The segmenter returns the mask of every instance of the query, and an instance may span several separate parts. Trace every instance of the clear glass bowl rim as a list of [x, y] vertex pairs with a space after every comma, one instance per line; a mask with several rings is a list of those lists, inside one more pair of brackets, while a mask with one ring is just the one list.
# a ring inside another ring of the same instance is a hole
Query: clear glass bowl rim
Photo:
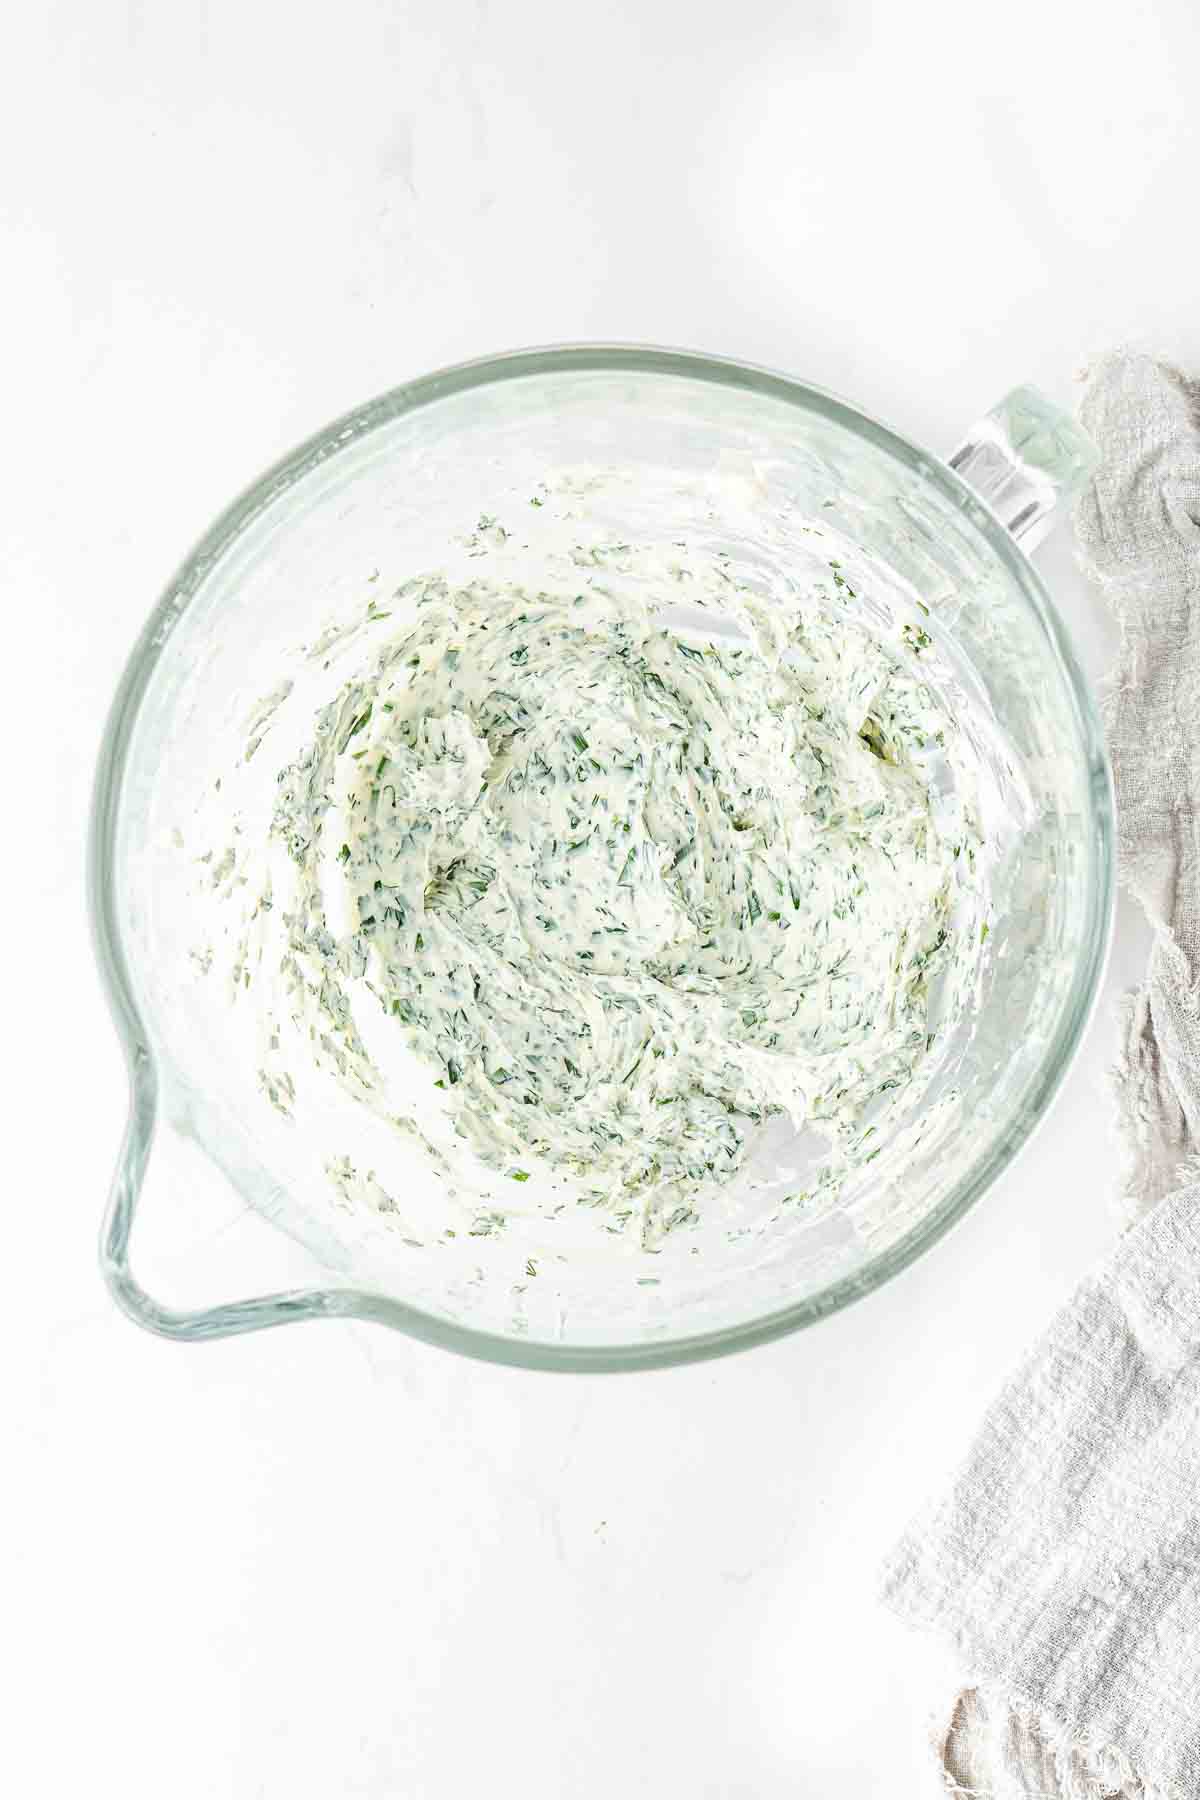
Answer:
[[[274, 464], [223, 511], [188, 555], [158, 601], [131, 652], [110, 708], [95, 775], [87, 857], [89, 911], [98, 965], [130, 1073], [130, 1110], [101, 1236], [101, 1267], [117, 1302], [145, 1327], [174, 1338], [211, 1338], [317, 1316], [370, 1319], [434, 1344], [499, 1364], [559, 1371], [605, 1372], [673, 1365], [729, 1353], [806, 1327], [879, 1288], [944, 1236], [1013, 1160], [1047, 1112], [1082, 1037], [1103, 978], [1111, 933], [1115, 887], [1114, 809], [1111, 780], [1099, 717], [1062, 621], [1032, 565], [974, 490], [941, 460], [849, 402], [819, 387], [764, 367], [702, 353], [620, 343], [594, 343], [515, 350], [453, 365], [390, 390], [338, 418]], [[321, 463], [399, 417], [456, 394], [524, 377], [587, 372], [663, 374], [763, 394], [825, 417], [890, 454], [972, 519], [1028, 604], [1059, 667], [1074, 707], [1090, 797], [1088, 907], [1068, 996], [1023, 1118], [963, 1175], [941, 1204], [862, 1268], [796, 1303], [718, 1330], [647, 1342], [593, 1346], [511, 1338], [437, 1317], [386, 1295], [337, 1286], [272, 1294], [192, 1312], [176, 1312], [152, 1299], [138, 1284], [129, 1267], [129, 1239], [157, 1117], [158, 1073], [134, 994], [116, 900], [116, 837], [128, 751], [142, 700], [173, 628], [213, 567], [264, 509]]]

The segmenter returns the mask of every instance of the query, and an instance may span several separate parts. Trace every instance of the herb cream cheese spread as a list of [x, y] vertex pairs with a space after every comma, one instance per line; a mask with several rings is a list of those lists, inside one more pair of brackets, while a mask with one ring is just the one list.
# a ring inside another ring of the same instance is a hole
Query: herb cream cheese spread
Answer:
[[[964, 992], [979, 944], [978, 830], [949, 712], [924, 675], [925, 631], [911, 625], [889, 642], [866, 630], [836, 561], [822, 593], [781, 606], [734, 581], [720, 562], [648, 580], [634, 553], [606, 557], [589, 550], [543, 587], [498, 566], [408, 581], [389, 621], [375, 608], [370, 648], [312, 720], [301, 753], [278, 771], [269, 908], [280, 943], [279, 1017], [303, 994], [325, 1023], [310, 1035], [366, 1093], [384, 1063], [404, 1064], [414, 1099], [394, 1124], [421, 1137], [433, 1113], [448, 1127], [428, 1157], [443, 1181], [472, 1168], [518, 1199], [510, 1183], [551, 1183], [650, 1243], [687, 1220], [740, 1172], [763, 1122], [774, 1114], [870, 1155], [871, 1120], [928, 1065], [937, 1031], [934, 988]], [[261, 1080], [283, 1111], [291, 1083], [278, 1066]]]

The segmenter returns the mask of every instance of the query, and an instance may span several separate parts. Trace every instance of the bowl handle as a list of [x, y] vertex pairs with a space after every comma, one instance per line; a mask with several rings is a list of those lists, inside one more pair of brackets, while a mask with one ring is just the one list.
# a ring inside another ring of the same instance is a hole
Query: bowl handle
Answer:
[[146, 1046], [136, 1044], [130, 1053], [130, 1110], [101, 1232], [100, 1262], [106, 1284], [115, 1301], [130, 1318], [147, 1329], [170, 1339], [198, 1341], [260, 1330], [303, 1318], [370, 1315], [369, 1297], [348, 1289], [301, 1289], [278, 1292], [200, 1309], [173, 1309], [156, 1300], [142, 1287], [131, 1270], [129, 1256], [130, 1235], [153, 1139], [157, 1107], [157, 1078], [153, 1060]]
[[951, 467], [970, 485], [1027, 553], [1034, 550], [1051, 528], [1057, 515], [1082, 491], [1099, 462], [1099, 452], [1075, 419], [1031, 386], [1016, 387], [974, 425], [948, 460]]

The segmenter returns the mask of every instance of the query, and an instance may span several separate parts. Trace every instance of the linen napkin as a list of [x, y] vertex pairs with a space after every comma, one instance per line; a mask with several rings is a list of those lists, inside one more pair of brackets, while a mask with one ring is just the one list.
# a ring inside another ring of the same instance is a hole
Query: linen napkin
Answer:
[[935, 1746], [947, 1791], [999, 1800], [1189, 1800], [1200, 1795], [1200, 1159], [1200, 633], [1200, 386], [1147, 355], [1121, 350], [1102, 359], [1088, 374], [1080, 417], [1101, 451], [1101, 465], [1075, 516], [1083, 566], [1118, 616], [1123, 641], [1105, 712], [1117, 789], [1121, 876], [1144, 908], [1155, 932], [1146, 980], [1123, 1009], [1115, 1097], [1131, 1163], [1122, 1195], [1129, 1230], [1103, 1265], [1085, 1280], [994, 1401], [949, 1494], [910, 1527], [885, 1571], [884, 1599], [903, 1616], [950, 1641], [971, 1684], [959, 1694]]

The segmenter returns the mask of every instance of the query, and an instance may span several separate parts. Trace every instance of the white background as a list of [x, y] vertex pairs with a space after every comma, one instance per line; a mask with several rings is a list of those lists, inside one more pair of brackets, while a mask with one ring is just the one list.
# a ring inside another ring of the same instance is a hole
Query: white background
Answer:
[[[276, 455], [356, 400], [449, 360], [536, 341], [605, 337], [692, 346], [774, 364], [846, 393], [938, 450], [1014, 382], [1032, 378], [1064, 401], [1088, 352], [1124, 336], [1200, 363], [1196, 222], [1200, 18], [1192, 1], [964, 6], [961, 0], [413, 1], [409, 4], [52, 0], [6, 20], [2, 101], [4, 726], [5, 1284], [1, 1327], [8, 1466], [0, 1492], [4, 1676], [0, 1787], [27, 1800], [87, 1793], [170, 1800], [452, 1800], [477, 1791], [555, 1800], [899, 1797], [924, 1790], [926, 1718], [949, 1694], [949, 1673], [873, 1601], [879, 1558], [922, 1497], [942, 1485], [997, 1381], [1108, 1240], [1115, 1168], [1103, 1074], [1113, 1049], [1112, 997], [1137, 971], [1144, 939], [1126, 912], [1102, 1009], [1048, 1126], [952, 1238], [889, 1288], [812, 1332], [722, 1363], [632, 1378], [545, 1377], [480, 1367], [369, 1327], [325, 1323], [199, 1348], [159, 1343], [119, 1318], [99, 1285], [93, 1242], [125, 1107], [124, 1077], [83, 930], [81, 860], [88, 782], [105, 706], [135, 632], [177, 560], [219, 507]], [[1112, 633], [1060, 533], [1042, 563], [1093, 672], [1111, 657]], [[245, 1286], [215, 1245], [212, 1299]]]

